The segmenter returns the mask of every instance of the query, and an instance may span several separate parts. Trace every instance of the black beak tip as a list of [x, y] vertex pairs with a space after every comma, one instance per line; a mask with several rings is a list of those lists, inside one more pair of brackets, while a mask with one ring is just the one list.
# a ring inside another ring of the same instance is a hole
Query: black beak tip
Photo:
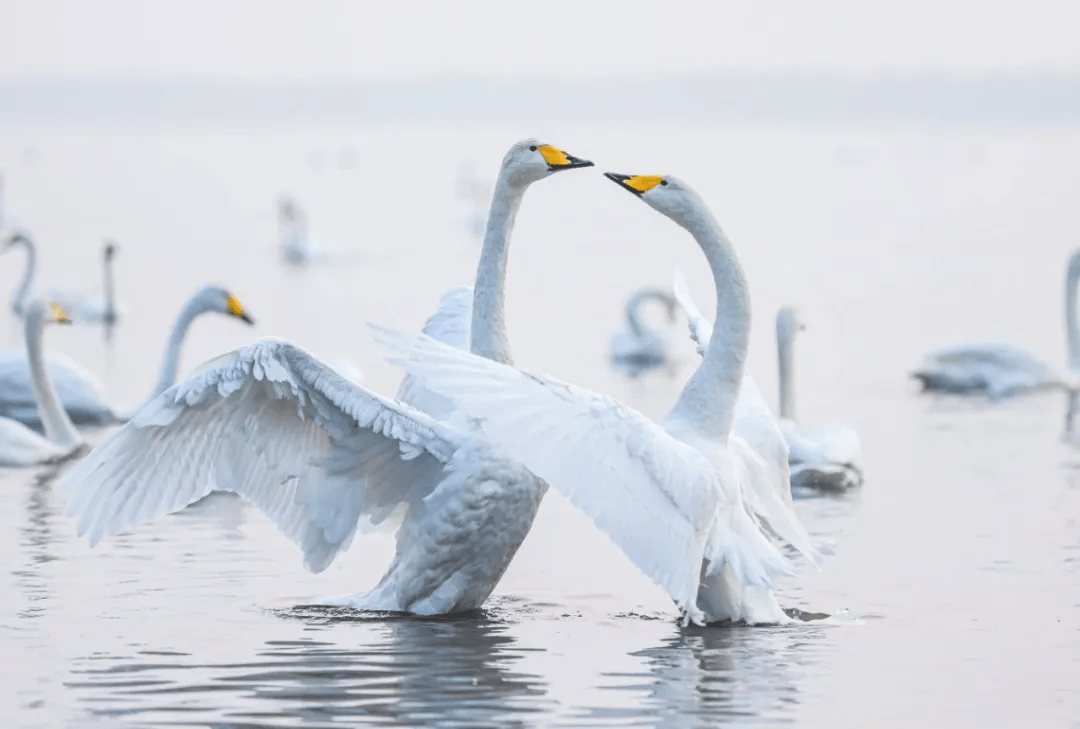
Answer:
[[617, 184], [624, 189], [638, 196], [642, 195], [641, 191], [638, 190], [625, 184], [632, 176], [618, 173], [609, 172], [605, 172], [604, 176]]
[[243, 321], [249, 325], [254, 325], [254, 321], [252, 317], [251, 317], [246, 313], [241, 314], [239, 318]]

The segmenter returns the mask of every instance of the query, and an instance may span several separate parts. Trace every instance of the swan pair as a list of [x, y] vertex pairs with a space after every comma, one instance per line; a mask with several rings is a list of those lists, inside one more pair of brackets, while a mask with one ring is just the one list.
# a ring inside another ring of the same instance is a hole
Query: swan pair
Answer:
[[1040, 389], [1064, 387], [1075, 391], [1075, 383], [1080, 374], [1080, 326], [1077, 309], [1077, 285], [1080, 280], [1080, 250], [1073, 252], [1067, 262], [1064, 298], [1068, 355], [1067, 372], [1063, 373], [1051, 365], [1019, 347], [1004, 342], [984, 342], [943, 348], [929, 353], [920, 367], [911, 374], [921, 382], [923, 389], [966, 394], [983, 394], [995, 399]]
[[116, 243], [107, 240], [102, 250], [104, 293], [103, 298], [95, 298], [71, 292], [55, 291], [41, 292], [35, 285], [35, 278], [37, 262], [37, 248], [29, 235], [22, 231], [14, 231], [6, 239], [2, 250], [6, 252], [17, 246], [24, 247], [26, 257], [22, 277], [12, 297], [11, 304], [12, 311], [20, 317], [24, 314], [32, 298], [41, 297], [64, 308], [67, 313], [80, 323], [102, 323], [110, 327], [118, 320], [118, 311], [115, 296], [115, 282], [113, 264], [117, 251]]
[[649, 371], [671, 365], [669, 350], [670, 344], [668, 332], [648, 326], [644, 321], [642, 309], [645, 303], [652, 301], [658, 302], [665, 307], [668, 323], [674, 322], [678, 312], [678, 303], [670, 293], [656, 288], [643, 288], [633, 292], [627, 299], [625, 306], [626, 327], [613, 333], [610, 341], [609, 354], [612, 367], [628, 377], [636, 378]]
[[[29, 337], [26, 348], [0, 351], [0, 415], [35, 427], [46, 423], [38, 407], [35, 395], [33, 365], [35, 361], [43, 362], [56, 388], [59, 400], [68, 417], [78, 424], [98, 425], [125, 421], [131, 416], [111, 405], [99, 380], [75, 362], [59, 354], [44, 355], [41, 351], [33, 351]], [[239, 319], [251, 326], [253, 320], [236, 297], [219, 285], [206, 285], [195, 292], [180, 310], [168, 339], [156, 383], [150, 394], [150, 400], [166, 390], [176, 381], [182, 344], [191, 325], [200, 316], [206, 313], [218, 313]], [[39, 338], [32, 343], [40, 348], [41, 343]]]
[[59, 306], [39, 300], [30, 301], [25, 310], [25, 335], [33, 395], [37, 411], [41, 414], [44, 437], [16, 420], [0, 416], [0, 466], [15, 467], [31, 466], [61, 460], [78, 452], [83, 443], [75, 427], [61, 406], [59, 396], [45, 364], [42, 352], [42, 341], [46, 324], [51, 323], [67, 324], [71, 322]]
[[[780, 428], [787, 445], [791, 487], [833, 492], [843, 492], [862, 485], [862, 475], [859, 465], [860, 443], [857, 433], [849, 427], [838, 424], [823, 424], [808, 428], [797, 423], [795, 418], [794, 373], [794, 341], [797, 331], [805, 329], [794, 307], [786, 306], [779, 310], [776, 321], [780, 400]], [[702, 356], [711, 338], [712, 326], [699, 311], [690, 297], [685, 280], [676, 272], [674, 290], [676, 299], [687, 314], [691, 336]]]
[[[210, 362], [148, 404], [114, 436], [68, 474], [61, 487], [70, 493], [69, 511], [92, 542], [190, 504], [212, 490], [235, 491], [257, 504], [301, 549], [308, 569], [323, 570], [361, 527], [399, 522], [396, 554], [386, 574], [370, 592], [326, 600], [359, 608], [433, 614], [479, 608], [497, 583], [530, 528], [549, 480], [565, 492], [675, 599], [687, 619], [699, 623], [725, 618], [755, 622], [786, 621], [771, 591], [773, 577], [790, 566], [765, 534], [765, 527], [809, 555], [809, 540], [791, 508], [785, 445], [761, 398], [736, 409], [749, 317], [747, 289], [732, 248], [700, 199], [674, 178], [609, 176], [694, 233], [712, 266], [719, 290], [716, 343], [712, 345], [663, 428], [605, 398], [520, 373], [512, 368], [503, 310], [509, 235], [528, 186], [557, 172], [593, 164], [529, 139], [511, 147], [503, 161], [493, 195], [474, 289], [453, 289], [424, 328], [427, 339], [394, 339], [412, 354], [396, 401], [344, 379], [322, 361], [285, 340], [263, 339]], [[729, 434], [735, 419], [743, 426], [747, 438]], [[464, 395], [460, 383], [473, 383], [475, 393]], [[459, 407], [480, 421], [460, 417]]]

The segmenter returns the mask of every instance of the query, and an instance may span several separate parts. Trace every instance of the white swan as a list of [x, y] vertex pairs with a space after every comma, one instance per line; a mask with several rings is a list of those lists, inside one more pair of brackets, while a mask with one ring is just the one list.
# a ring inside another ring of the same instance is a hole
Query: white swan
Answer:
[[451, 400], [464, 414], [478, 422], [486, 436], [566, 495], [604, 530], [646, 574], [664, 588], [684, 613], [684, 621], [703, 623], [726, 619], [757, 623], [788, 622], [772, 591], [774, 577], [791, 566], [766, 535], [773, 532], [812, 558], [813, 549], [792, 508], [786, 458], [769, 464], [746, 441], [731, 433], [747, 348], [750, 312], [746, 283], [732, 247], [698, 195], [674, 177], [606, 175], [693, 234], [709, 261], [718, 295], [715, 331], [705, 356], [668, 416], [658, 425], [608, 397], [449, 348], [429, 338], [384, 334], [389, 344], [407, 353], [403, 366], [419, 382]]
[[46, 323], [53, 322], [66, 324], [71, 322], [57, 305], [47, 306], [42, 300], [34, 300], [27, 306], [25, 321], [26, 347], [31, 369], [33, 392], [42, 415], [45, 433], [44, 437], [15, 420], [0, 417], [0, 466], [15, 467], [31, 466], [56, 461], [73, 454], [81, 448], [82, 441], [76, 429], [60, 405], [58, 396], [44, 361], [42, 340]]
[[287, 196], [282, 196], [278, 202], [279, 242], [279, 249], [284, 262], [299, 266], [304, 266], [310, 263], [316, 255], [309, 240], [306, 214], [296, 202]]
[[[68, 512], [79, 516], [79, 534], [88, 533], [92, 542], [190, 504], [212, 490], [234, 491], [258, 505], [302, 550], [307, 568], [320, 571], [348, 544], [359, 525], [384, 523], [395, 513], [402, 516], [394, 560], [379, 584], [367, 593], [328, 600], [364, 609], [433, 614], [475, 609], [488, 597], [530, 528], [546, 486], [524, 468], [492, 449], [476, 431], [442, 422], [399, 401], [389, 400], [342, 378], [322, 361], [284, 340], [264, 339], [205, 364], [188, 380], [163, 393], [67, 476], [62, 487], [72, 492]], [[478, 267], [470, 339], [474, 353], [509, 361], [503, 306], [508, 237], [528, 185], [559, 170], [592, 164], [529, 139], [512, 147], [505, 157], [492, 200], [483, 253]], [[402, 389], [423, 400], [424, 389], [406, 381]], [[442, 308], [427, 330], [439, 331]], [[453, 309], [458, 291], [443, 304]]]
[[[80, 424], [104, 424], [125, 421], [131, 413], [122, 412], [110, 404], [100, 380], [66, 356], [54, 353], [47, 356], [48, 368], [64, 408], [71, 419]], [[193, 321], [202, 314], [215, 312], [237, 318], [250, 325], [253, 320], [234, 296], [218, 285], [206, 285], [195, 292], [180, 310], [166, 345], [157, 381], [148, 399], [152, 399], [172, 385], [176, 380], [182, 344]], [[33, 392], [31, 375], [26, 352], [21, 349], [0, 351], [0, 416], [5, 416], [35, 427], [41, 423]]]
[[[793, 488], [808, 488], [825, 491], [844, 491], [862, 485], [862, 475], [859, 467], [860, 443], [858, 436], [851, 428], [838, 424], [827, 424], [808, 429], [796, 424], [794, 412], [794, 372], [793, 345], [796, 331], [803, 328], [793, 307], [784, 307], [777, 314], [777, 334], [780, 392], [780, 429], [786, 442], [791, 484]], [[675, 276], [674, 293], [681, 307], [686, 311], [692, 337], [702, 355], [711, 338], [711, 326], [691, 300], [684, 278], [677, 272]], [[744, 375], [743, 385], [740, 390], [738, 404], [749, 398], [761, 398], [755, 385], [752, 391], [747, 388], [748, 375]], [[737, 418], [735, 432], [741, 435], [740, 426], [746, 423]]]
[[116, 250], [116, 244], [108, 241], [103, 247], [102, 258], [104, 289], [104, 298], [97, 299], [78, 293], [59, 290], [40, 290], [35, 284], [37, 257], [36, 245], [26, 231], [16, 230], [7, 237], [3, 246], [4, 252], [21, 245], [27, 254], [23, 274], [11, 300], [12, 311], [21, 317], [32, 297], [41, 297], [60, 306], [78, 322], [115, 324], [118, 315], [115, 297], [113, 266]]
[[1080, 249], [1072, 253], [1068, 261], [1065, 284], [1065, 310], [1068, 353], [1068, 373], [1063, 374], [1054, 367], [1015, 345], [1001, 342], [986, 342], [942, 348], [928, 354], [919, 368], [911, 374], [921, 382], [923, 390], [936, 390], [954, 393], [983, 393], [994, 399], [1044, 388], [1064, 387], [1080, 373], [1080, 326], [1077, 319], [1077, 284], [1080, 279]]
[[646, 301], [656, 301], [665, 306], [668, 323], [675, 321], [678, 306], [674, 297], [668, 292], [653, 288], [643, 288], [634, 292], [628, 297], [625, 307], [626, 327], [613, 333], [610, 341], [609, 354], [612, 367], [631, 378], [635, 378], [651, 370], [670, 365], [668, 350], [670, 346], [668, 332], [648, 326], [643, 322], [642, 307]]

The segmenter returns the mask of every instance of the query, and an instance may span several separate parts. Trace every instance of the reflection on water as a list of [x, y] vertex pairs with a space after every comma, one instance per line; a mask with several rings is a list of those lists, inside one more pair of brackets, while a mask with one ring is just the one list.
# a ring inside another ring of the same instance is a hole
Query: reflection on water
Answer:
[[[149, 721], [185, 714], [184, 722], [211, 722], [215, 725], [330, 726], [360, 722], [402, 726], [525, 725], [524, 717], [550, 709], [542, 678], [515, 670], [521, 649], [510, 635], [498, 608], [449, 618], [421, 620], [405, 616], [366, 615], [346, 610], [300, 608], [279, 612], [277, 617], [301, 621], [316, 635], [332, 625], [336, 640], [269, 641], [247, 663], [201, 664], [182, 654], [142, 651], [134, 661], [102, 656], [85, 657], [77, 662], [68, 685], [101, 716], [136, 716]], [[371, 629], [352, 637], [365, 648], [343, 648], [350, 643], [349, 626]]]

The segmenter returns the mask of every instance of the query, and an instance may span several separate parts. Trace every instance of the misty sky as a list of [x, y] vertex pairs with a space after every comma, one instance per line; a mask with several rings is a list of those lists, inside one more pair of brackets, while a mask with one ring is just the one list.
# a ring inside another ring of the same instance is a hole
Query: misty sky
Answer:
[[147, 76], [270, 79], [372, 78], [452, 73], [555, 75], [565, 77], [737, 69], [748, 70], [810, 68], [860, 73], [912, 69], [983, 70], [1014, 69], [1080, 71], [1079, 4], [1070, 0], [793, 0], [687, 2], [680, 0], [547, 0], [541, 3], [472, 0], [397, 2], [262, 0], [0, 0], [0, 79], [66, 78]]

